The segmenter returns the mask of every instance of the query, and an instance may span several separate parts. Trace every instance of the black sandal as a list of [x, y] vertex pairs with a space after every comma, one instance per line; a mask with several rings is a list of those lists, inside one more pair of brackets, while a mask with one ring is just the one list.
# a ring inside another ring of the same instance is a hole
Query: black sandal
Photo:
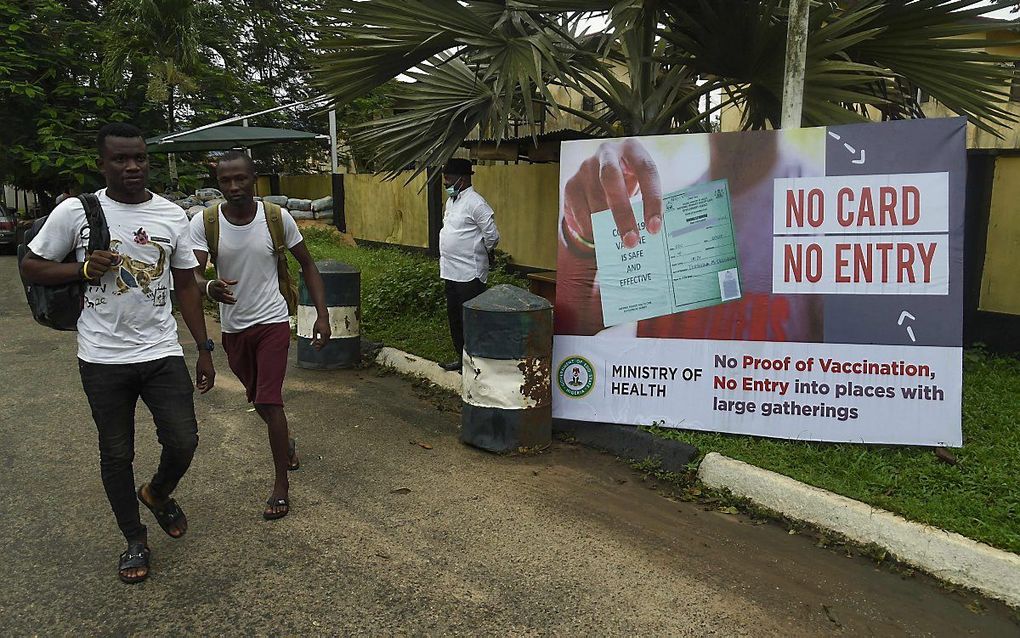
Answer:
[[[121, 581], [128, 584], [134, 584], [145, 580], [149, 576], [149, 571], [151, 551], [144, 542], [133, 542], [128, 545], [128, 549], [120, 555], [118, 566], [118, 574]], [[127, 570], [145, 568], [145, 573], [140, 576], [129, 577], [124, 574]]]
[[297, 456], [296, 449], [296, 440], [290, 437], [288, 447], [288, 471], [294, 471], [300, 469], [300, 460]]
[[[287, 498], [273, 498], [271, 497], [266, 501], [267, 509], [263, 511], [263, 518], [266, 520], [276, 520], [285, 517], [289, 512], [289, 503]], [[281, 506], [287, 508], [275, 513], [269, 510], [271, 508]]]
[[[145, 500], [142, 495], [143, 486], [139, 488], [137, 494], [138, 500], [151, 512], [164, 532], [172, 538], [178, 539], [185, 536], [187, 519], [183, 511], [173, 498], [169, 498], [160, 505], [152, 505]], [[171, 529], [175, 529], [181, 533], [175, 535], [171, 533]], [[183, 527], [180, 523], [184, 523]]]

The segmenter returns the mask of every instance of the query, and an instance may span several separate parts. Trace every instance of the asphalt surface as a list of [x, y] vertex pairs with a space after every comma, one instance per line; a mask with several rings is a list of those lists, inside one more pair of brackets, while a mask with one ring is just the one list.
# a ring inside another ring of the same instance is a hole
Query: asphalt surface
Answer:
[[[115, 575], [116, 559], [124, 547], [100, 484], [95, 431], [76, 372], [74, 334], [50, 331], [33, 323], [18, 284], [14, 257], [0, 256], [0, 552], [0, 635], [262, 635], [437, 634], [748, 636], [878, 635], [1003, 636], [1020, 634], [1015, 615], [1003, 607], [968, 594], [952, 593], [923, 577], [902, 575], [824, 548], [779, 527], [664, 498], [624, 463], [584, 448], [560, 443], [538, 456], [494, 457], [457, 442], [458, 413], [443, 410], [406, 380], [371, 369], [335, 372], [290, 369], [285, 395], [302, 456], [302, 469], [292, 475], [292, 514], [278, 522], [263, 522], [261, 512], [272, 482], [267, 434], [217, 350], [217, 388], [197, 400], [201, 442], [195, 461], [176, 494], [191, 522], [186, 538], [172, 541], [146, 514], [153, 553], [152, 575], [143, 585], [123, 586]], [[136, 480], [148, 480], [159, 454], [151, 417], [142, 405], [137, 418]]]

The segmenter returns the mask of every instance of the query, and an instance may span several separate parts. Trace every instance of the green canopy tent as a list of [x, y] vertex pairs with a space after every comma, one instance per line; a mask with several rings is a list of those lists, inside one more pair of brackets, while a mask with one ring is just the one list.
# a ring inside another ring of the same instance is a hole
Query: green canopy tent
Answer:
[[259, 127], [229, 126], [218, 126], [211, 128], [203, 128], [187, 132], [160, 135], [146, 139], [147, 149], [150, 153], [177, 153], [193, 151], [204, 151], [227, 150], [239, 147], [251, 148], [267, 144], [303, 141], [329, 138], [318, 134], [290, 129]]

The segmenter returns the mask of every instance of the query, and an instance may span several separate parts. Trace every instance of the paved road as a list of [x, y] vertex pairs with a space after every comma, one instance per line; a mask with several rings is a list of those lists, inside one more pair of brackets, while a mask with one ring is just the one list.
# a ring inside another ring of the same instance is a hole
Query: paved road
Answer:
[[[0, 413], [0, 633], [7, 635], [363, 634], [770, 635], [1016, 635], [1020, 630], [1007, 610], [944, 591], [925, 579], [897, 575], [814, 545], [779, 528], [663, 499], [622, 462], [570, 445], [555, 445], [544, 456], [497, 458], [457, 443], [457, 414], [440, 410], [404, 380], [370, 370], [324, 373], [291, 369], [286, 399], [303, 453], [303, 467], [292, 479], [293, 514], [279, 522], [264, 522], [259, 516], [270, 485], [268, 448], [263, 429], [218, 352], [217, 389], [198, 400], [201, 441], [196, 461], [177, 494], [192, 523], [188, 536], [175, 542], [150, 525], [154, 572], [146, 583], [129, 588], [117, 581], [114, 564], [122, 546], [99, 481], [95, 434], [75, 370], [74, 337], [33, 325], [17, 284], [14, 258], [0, 256], [0, 375], [4, 409]], [[157, 452], [151, 417], [139, 409], [136, 466], [140, 479], [153, 470]]]

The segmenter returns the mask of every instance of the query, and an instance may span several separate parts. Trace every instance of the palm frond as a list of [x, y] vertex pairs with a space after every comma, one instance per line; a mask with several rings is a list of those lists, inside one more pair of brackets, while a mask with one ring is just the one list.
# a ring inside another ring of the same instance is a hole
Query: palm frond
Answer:
[[[779, 126], [789, 0], [370, 0], [323, 0], [317, 82], [338, 104], [354, 99], [403, 74], [407, 79], [393, 115], [359, 128], [353, 141], [370, 149], [376, 165], [392, 175], [411, 164], [419, 170], [444, 162], [475, 127], [498, 142], [506, 138], [510, 125], [522, 125], [533, 136], [546, 113], [567, 113], [584, 121], [588, 132], [606, 136], [707, 130], [708, 118], [723, 107], [740, 106], [746, 129]], [[918, 88], [987, 131], [1016, 121], [1004, 105], [1016, 57], [987, 52], [1018, 41], [988, 41], [981, 36], [988, 26], [977, 19], [991, 9], [979, 0], [857, 0], [852, 2], [816, 1], [811, 6], [803, 122], [811, 126], [864, 120], [876, 110], [884, 119], [922, 116], [915, 94]], [[572, 102], [558, 103], [553, 87], [595, 97], [596, 110], [581, 110]], [[608, 24], [602, 33], [582, 33], [578, 20], [599, 15]]]

